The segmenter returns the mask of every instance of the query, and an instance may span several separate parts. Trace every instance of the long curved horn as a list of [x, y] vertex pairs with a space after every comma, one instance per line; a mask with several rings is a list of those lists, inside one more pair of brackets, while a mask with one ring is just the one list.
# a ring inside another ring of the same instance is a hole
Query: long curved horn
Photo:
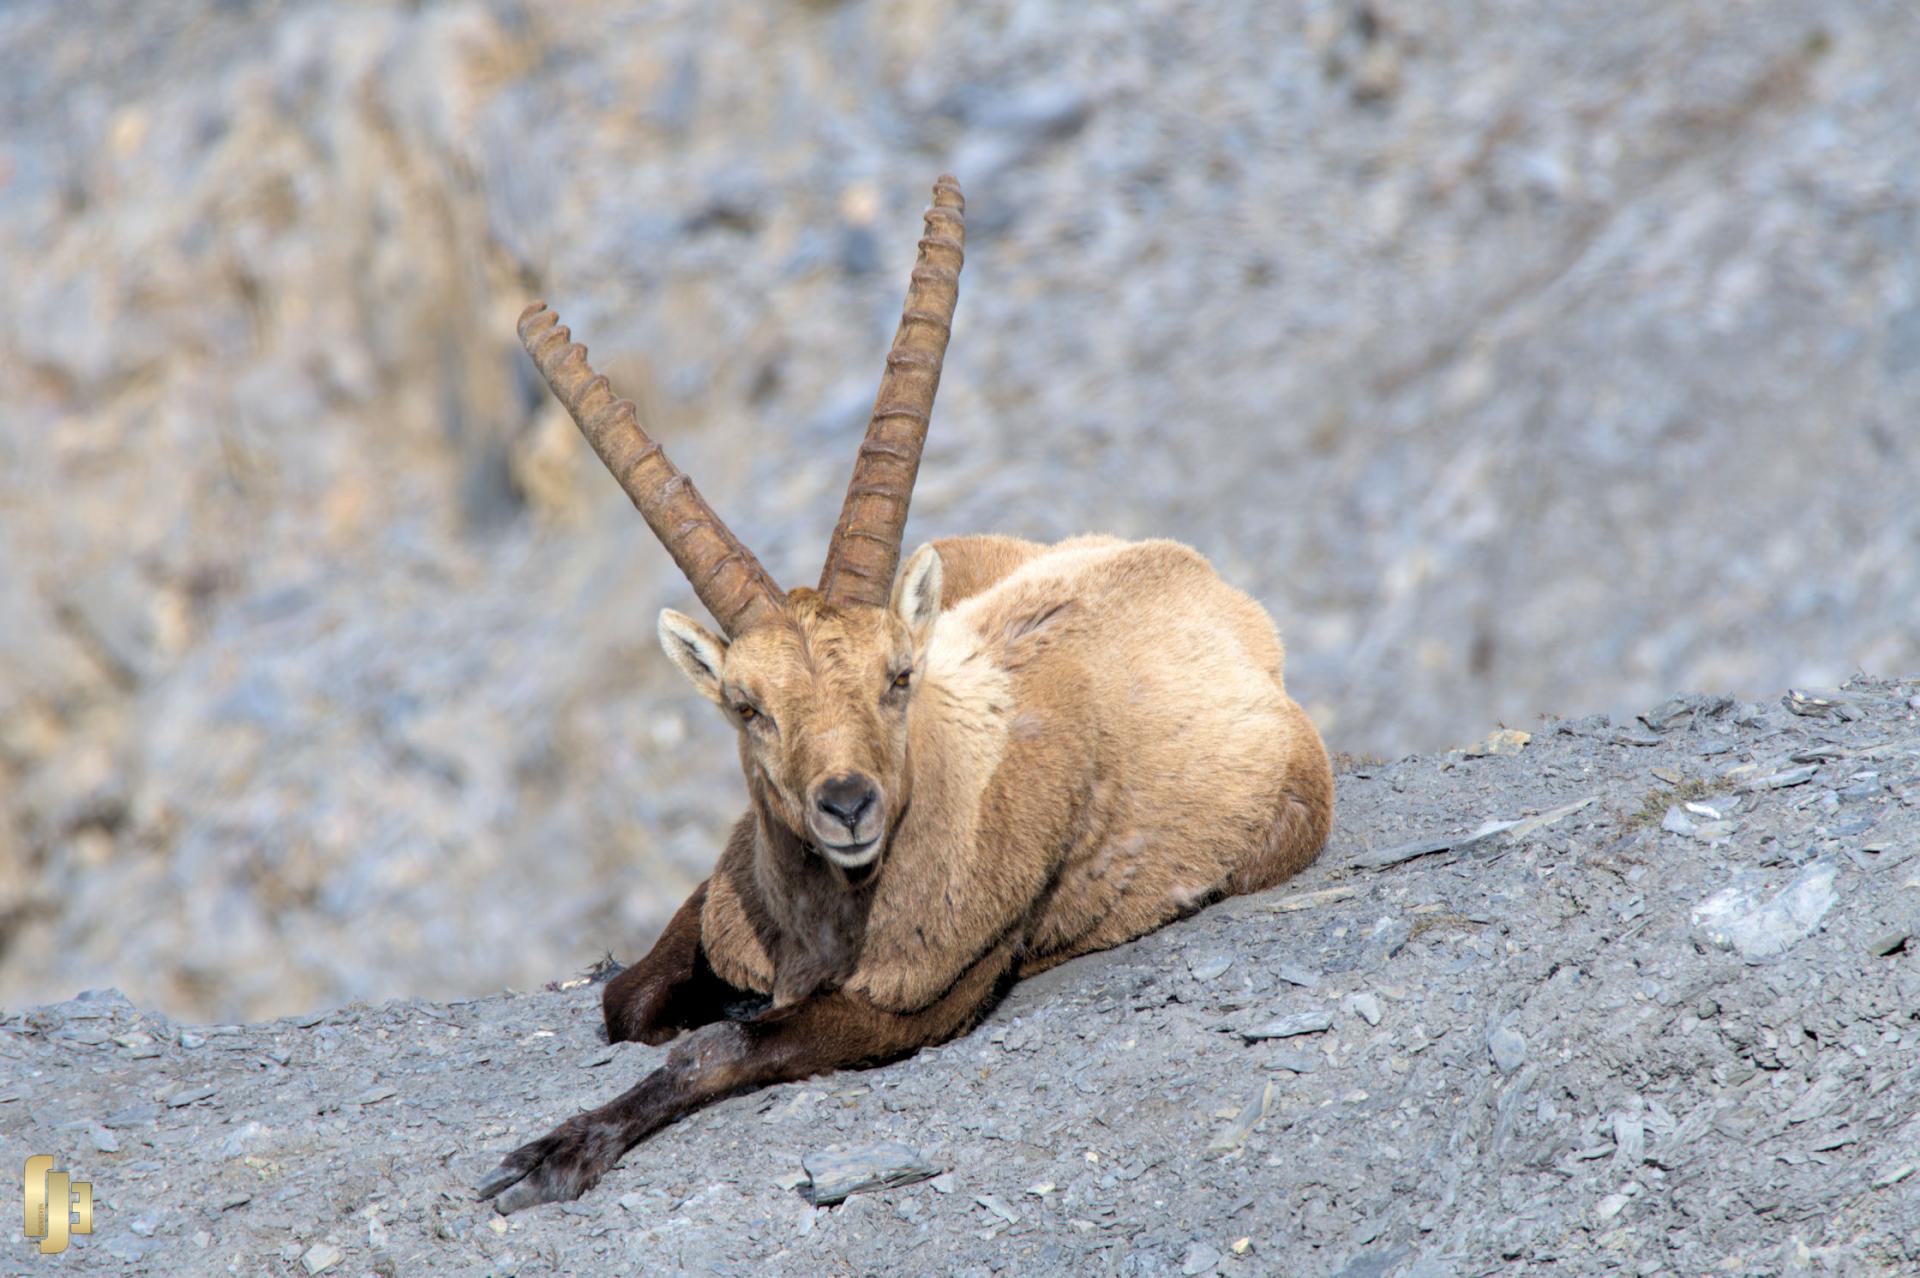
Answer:
[[688, 479], [641, 427], [633, 402], [613, 396], [606, 378], [595, 373], [587, 361], [585, 346], [571, 341], [570, 332], [541, 301], [522, 312], [517, 325], [519, 336], [550, 388], [675, 561], [701, 601], [730, 638], [781, 610], [784, 595], [769, 575], [722, 522]]
[[943, 174], [936, 183], [902, 315], [821, 577], [820, 591], [832, 602], [887, 605], [897, 568], [902, 538], [956, 306], [964, 245], [964, 199], [955, 177]]

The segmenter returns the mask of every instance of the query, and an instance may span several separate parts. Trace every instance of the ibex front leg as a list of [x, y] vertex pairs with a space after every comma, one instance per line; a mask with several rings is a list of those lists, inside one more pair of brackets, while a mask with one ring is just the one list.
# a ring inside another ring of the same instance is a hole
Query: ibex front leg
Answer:
[[786, 1009], [776, 1019], [707, 1025], [688, 1034], [672, 1048], [665, 1064], [611, 1103], [568, 1120], [547, 1135], [516, 1150], [476, 1188], [479, 1198], [493, 1198], [503, 1214], [543, 1202], [574, 1199], [594, 1185], [630, 1148], [678, 1118], [713, 1101], [745, 1090], [842, 1068], [883, 1063], [971, 1028], [991, 1006], [1012, 964], [1011, 946], [998, 949], [975, 965], [948, 994], [925, 1011], [897, 1016], [842, 992], [820, 996]]
[[739, 1019], [763, 1009], [767, 1001], [726, 983], [711, 970], [701, 944], [701, 918], [709, 886], [704, 881], [678, 910], [648, 954], [609, 982], [602, 997], [605, 1026], [609, 1042], [636, 1041], [658, 1046], [684, 1031], [723, 1019]]

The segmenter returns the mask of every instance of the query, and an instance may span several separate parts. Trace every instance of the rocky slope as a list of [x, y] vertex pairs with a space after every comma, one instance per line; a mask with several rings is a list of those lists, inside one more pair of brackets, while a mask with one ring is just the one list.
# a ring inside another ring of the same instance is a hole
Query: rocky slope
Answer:
[[1885, 0], [1419, 5], [1388, 0], [1085, 6], [1002, 3], [367, 3], [22, 0], [0, 7], [0, 996], [14, 1006], [90, 982], [194, 1018], [253, 1018], [377, 997], [469, 995], [567, 968], [651, 931], [710, 859], [734, 803], [728, 745], [652, 652], [652, 612], [686, 593], [530, 379], [510, 322], [529, 295], [552, 300], [768, 563], [790, 581], [812, 577], [894, 317], [930, 177], [954, 169], [973, 202], [967, 284], [912, 535], [994, 528], [1043, 537], [1090, 529], [1187, 538], [1274, 609], [1291, 644], [1293, 685], [1342, 749], [1388, 752], [1453, 745], [1542, 710], [1621, 710], [1687, 685], [1746, 692], [1920, 665], [1920, 504], [1912, 500], [1920, 379], [1920, 154], [1909, 89], [1920, 80], [1920, 14]]
[[[1920, 1265], [1920, 679], [1759, 706], [1706, 696], [1678, 699], [1619, 723], [1596, 715], [1495, 736], [1471, 750], [1348, 767], [1337, 834], [1320, 863], [1279, 891], [1233, 900], [1122, 949], [1077, 961], [1020, 986], [974, 1034], [894, 1066], [781, 1086], [726, 1101], [642, 1145], [585, 1200], [499, 1219], [467, 1189], [507, 1149], [635, 1081], [664, 1050], [599, 1041], [596, 990], [585, 982], [445, 1004], [401, 1000], [258, 1024], [184, 1027], [106, 991], [0, 1018], [0, 1133], [8, 1149], [47, 1152], [95, 1189], [96, 1232], [72, 1244], [89, 1273], [480, 1273], [1329, 1275], [1426, 1278], [1514, 1271], [1558, 1274], [1897, 1275]], [[941, 1176], [815, 1208], [795, 1190], [821, 1152], [905, 1143]], [[16, 1231], [0, 1268], [39, 1272]]]

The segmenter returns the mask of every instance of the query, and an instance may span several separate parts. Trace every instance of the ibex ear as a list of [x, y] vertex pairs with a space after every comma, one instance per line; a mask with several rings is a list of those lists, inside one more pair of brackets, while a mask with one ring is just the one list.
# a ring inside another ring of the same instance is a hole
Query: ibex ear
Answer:
[[912, 554], [898, 575], [892, 597], [891, 608], [912, 631], [916, 645], [922, 642], [939, 615], [942, 590], [942, 565], [938, 552], [931, 543], [924, 543]]
[[721, 675], [728, 642], [709, 631], [691, 618], [672, 609], [662, 609], [658, 621], [658, 633], [661, 644], [668, 657], [698, 692], [718, 704], [724, 704]]

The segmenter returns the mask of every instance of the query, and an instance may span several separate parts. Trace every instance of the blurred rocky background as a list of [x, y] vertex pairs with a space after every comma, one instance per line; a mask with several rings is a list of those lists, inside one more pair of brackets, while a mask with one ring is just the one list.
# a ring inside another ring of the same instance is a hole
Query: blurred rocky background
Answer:
[[956, 171], [971, 201], [964, 298], [909, 538], [992, 528], [1044, 539], [1089, 529], [1190, 540], [1273, 609], [1290, 644], [1289, 681], [1339, 749], [1386, 754], [1469, 741], [1496, 721], [1644, 706], [1680, 687], [1750, 693], [1920, 666], [1920, 14], [1905, 0], [1420, 4], [1390, 0], [1093, 5], [1021, 2], [318, 3], [12, 0], [0, 22], [0, 1005], [108, 984], [185, 1019], [254, 1017], [391, 994], [445, 997], [542, 982], [609, 950], [631, 958], [705, 869], [739, 800], [729, 734], [658, 657], [652, 615], [690, 592], [530, 373], [511, 323], [528, 298], [549, 299], [731, 522], [785, 581], [813, 578], [892, 329], [931, 177]]

